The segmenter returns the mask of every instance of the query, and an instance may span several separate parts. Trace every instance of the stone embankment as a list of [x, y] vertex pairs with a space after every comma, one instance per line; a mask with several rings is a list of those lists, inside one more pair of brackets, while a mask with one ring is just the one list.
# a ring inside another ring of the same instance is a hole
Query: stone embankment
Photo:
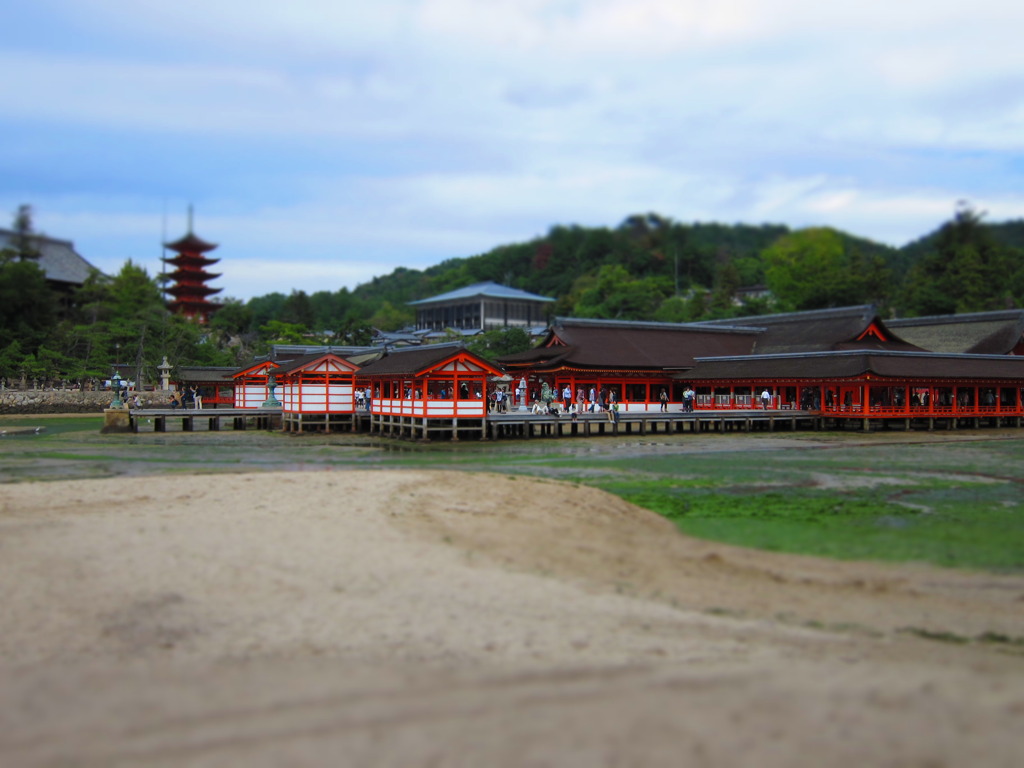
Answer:
[[[0, 393], [0, 414], [50, 414], [73, 413], [99, 413], [110, 406], [114, 394], [108, 391], [56, 390], [37, 389], [33, 390], [4, 389]], [[163, 392], [138, 392], [143, 407], [155, 407], [166, 403], [169, 394]]]

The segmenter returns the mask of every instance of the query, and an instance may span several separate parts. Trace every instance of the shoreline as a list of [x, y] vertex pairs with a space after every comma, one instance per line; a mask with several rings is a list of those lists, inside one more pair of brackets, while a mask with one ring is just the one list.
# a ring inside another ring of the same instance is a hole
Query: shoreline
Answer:
[[1019, 757], [1019, 721], [1024, 709], [1024, 576], [958, 572], [924, 566], [835, 561], [751, 550], [688, 538], [658, 516], [594, 488], [522, 476], [419, 469], [134, 477], [9, 484], [0, 511], [0, 581], [16, 587], [0, 593], [6, 628], [0, 640], [0, 759], [6, 766], [139, 764], [160, 766], [330, 764], [341, 754], [351, 764], [423, 765], [624, 764], [675, 766], [687, 755], [705, 766], [856, 766], [868, 764], [1014, 765]]

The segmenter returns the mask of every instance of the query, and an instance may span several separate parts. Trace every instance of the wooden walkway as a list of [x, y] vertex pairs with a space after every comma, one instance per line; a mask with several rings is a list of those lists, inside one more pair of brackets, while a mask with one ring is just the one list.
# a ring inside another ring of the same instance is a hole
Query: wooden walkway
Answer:
[[651, 411], [623, 412], [610, 418], [608, 413], [568, 415], [538, 414], [527, 411], [488, 414], [486, 418], [435, 419], [381, 414], [359, 414], [358, 429], [383, 436], [422, 440], [441, 439], [459, 440], [466, 439], [502, 440], [508, 439], [673, 434], [683, 433], [817, 429], [820, 422], [818, 415], [803, 411], [785, 410], [733, 410], [684, 412], [678, 410], [670, 412]]
[[657, 411], [621, 412], [609, 419], [609, 413], [569, 415], [545, 415], [517, 412], [505, 414], [491, 414], [488, 418], [488, 435], [489, 439], [608, 435], [636, 435], [740, 431], [744, 432], [807, 429], [817, 429], [817, 417], [808, 412], [788, 410], [702, 410], [691, 412], [663, 412]]
[[207, 408], [201, 409], [131, 409], [130, 414], [131, 431], [136, 432], [147, 431], [166, 432], [170, 424], [179, 424], [180, 431], [191, 432], [200, 429], [213, 432], [228, 428], [239, 431], [251, 428], [264, 430], [279, 429], [282, 424], [282, 408], [238, 409]]
[[903, 416], [822, 413], [818, 411], [748, 409], [648, 411], [621, 412], [611, 419], [607, 413], [569, 415], [537, 414], [527, 411], [488, 414], [485, 418], [429, 418], [370, 413], [362, 411], [337, 415], [336, 419], [323, 421], [308, 418], [291, 423], [285, 421], [281, 408], [219, 409], [140, 409], [130, 411], [130, 427], [132, 432], [201, 431], [240, 430], [251, 429], [324, 432], [349, 431], [386, 437], [420, 440], [490, 440], [606, 436], [814, 430], [851, 428], [951, 429], [967, 427], [1022, 427], [1022, 417], [989, 416], [984, 418], [973, 416], [911, 418]]

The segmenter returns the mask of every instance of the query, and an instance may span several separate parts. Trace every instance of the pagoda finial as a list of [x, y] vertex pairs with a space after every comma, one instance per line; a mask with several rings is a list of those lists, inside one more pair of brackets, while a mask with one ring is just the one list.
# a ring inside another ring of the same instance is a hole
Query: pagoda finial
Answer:
[[188, 227], [187, 232], [192, 235], [193, 231], [193, 205], [190, 203], [188, 207]]

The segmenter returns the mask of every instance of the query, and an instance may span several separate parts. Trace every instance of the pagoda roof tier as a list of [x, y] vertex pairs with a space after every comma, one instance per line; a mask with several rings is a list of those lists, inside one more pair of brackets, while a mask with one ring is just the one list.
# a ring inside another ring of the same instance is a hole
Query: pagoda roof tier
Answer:
[[175, 297], [192, 296], [204, 296], [213, 295], [221, 292], [223, 288], [213, 288], [203, 285], [186, 285], [180, 284], [168, 288], [166, 292]]
[[218, 302], [202, 301], [179, 301], [177, 300], [169, 303], [169, 307], [173, 310], [181, 308], [193, 308], [199, 310], [207, 310], [218, 309], [224, 305]]
[[212, 250], [218, 247], [217, 244], [210, 243], [201, 239], [190, 231], [190, 232], [183, 237], [175, 241], [164, 244], [166, 248], [179, 252], [185, 252], [200, 253]]
[[166, 275], [167, 279], [182, 280], [207, 281], [221, 277], [223, 273], [210, 273], [203, 270], [187, 270], [179, 269]]
[[177, 300], [169, 302], [168, 306], [172, 311], [176, 311], [180, 309], [187, 310], [191, 309], [197, 312], [209, 313], [223, 307], [223, 304], [204, 300]]
[[190, 253], [179, 254], [173, 257], [162, 257], [160, 261], [177, 266], [183, 266], [187, 264], [194, 264], [200, 266], [208, 266], [219, 262], [220, 258], [212, 258]]

